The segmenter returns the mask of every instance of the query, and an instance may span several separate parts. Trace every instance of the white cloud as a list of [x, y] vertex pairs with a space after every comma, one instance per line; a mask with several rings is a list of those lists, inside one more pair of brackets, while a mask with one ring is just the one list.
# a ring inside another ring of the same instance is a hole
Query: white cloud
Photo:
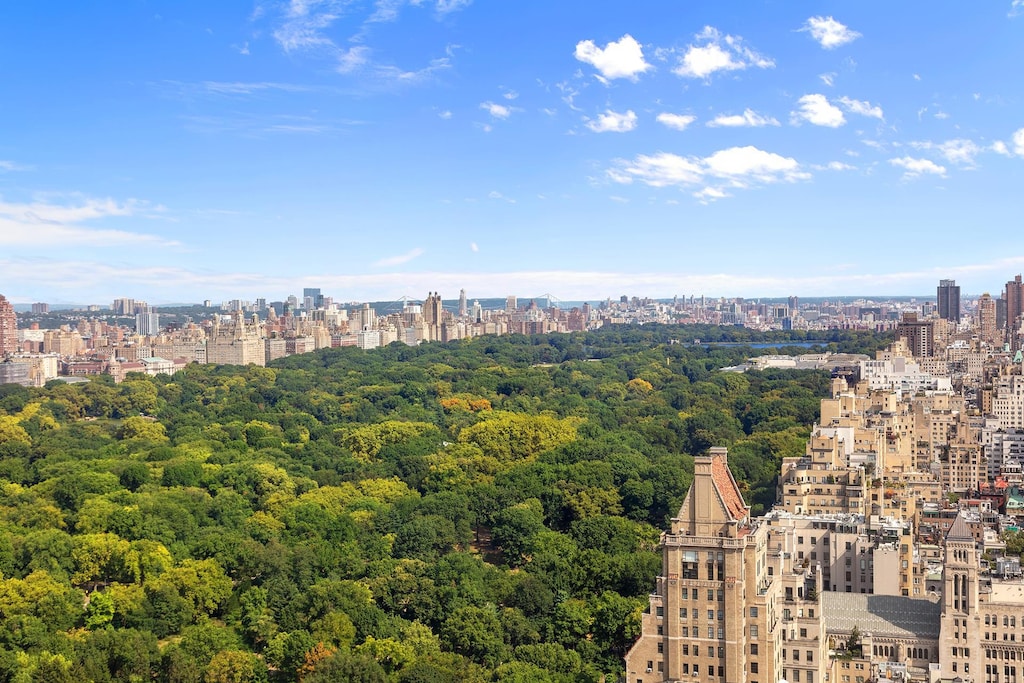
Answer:
[[512, 114], [512, 108], [489, 101], [480, 104], [480, 108], [486, 110], [492, 116], [499, 119], [506, 119]]
[[830, 16], [828, 17], [816, 16], [808, 19], [801, 30], [810, 32], [811, 36], [825, 49], [833, 49], [851, 42], [860, 37], [861, 34], [850, 29]]
[[607, 176], [611, 181], [622, 184], [640, 182], [653, 187], [703, 187], [694, 195], [702, 201], [708, 201], [728, 196], [727, 190], [731, 188], [742, 188], [779, 182], [793, 182], [810, 178], [809, 174], [803, 170], [795, 159], [764, 151], [752, 146], [745, 146], [720, 150], [706, 157], [684, 156], [662, 152], [651, 155], [639, 155], [631, 161], [618, 159], [612, 168], [608, 169]]
[[657, 115], [656, 120], [667, 127], [680, 131], [684, 130], [697, 119], [692, 115], [684, 115], [664, 112]]
[[518, 98], [519, 94], [516, 90], [508, 90], [503, 93], [503, 97], [507, 100], [514, 100]]
[[291, 0], [285, 13], [284, 21], [273, 33], [274, 38], [286, 52], [322, 49], [333, 49], [335, 45], [332, 40], [324, 35], [323, 31], [331, 26], [341, 15], [345, 4], [339, 0]]
[[449, 110], [444, 110], [440, 112], [439, 111], [438, 115], [441, 119], [446, 120], [450, 120], [454, 114]]
[[1012, 0], [1011, 6], [1007, 16], [1011, 18], [1024, 14], [1024, 0]]
[[652, 68], [644, 59], [641, 45], [630, 35], [626, 34], [617, 42], [609, 42], [602, 50], [591, 40], [580, 41], [576, 46], [574, 55], [577, 60], [590, 64], [599, 71], [603, 80], [610, 80], [620, 78], [626, 78], [633, 81], [637, 80], [638, 76]]
[[281, 272], [201, 272], [183, 268], [116, 265], [85, 260], [13, 259], [4, 255], [0, 257], [0, 269], [9, 283], [8, 299], [20, 303], [67, 298], [67, 291], [75, 292], [76, 303], [106, 303], [130, 290], [154, 304], [185, 301], [249, 299], [271, 292], [286, 294], [300, 287], [319, 287], [335, 292], [344, 292], [346, 299], [369, 301], [393, 301], [404, 293], [433, 291], [456, 292], [463, 287], [477, 298], [504, 297], [510, 292], [551, 292], [565, 300], [598, 300], [627, 291], [661, 298], [684, 292], [702, 292], [715, 296], [786, 296], [796, 292], [814, 292], [822, 297], [848, 295], [851, 291], [867, 295], [890, 295], [893, 291], [924, 292], [940, 278], [953, 277], [965, 286], [974, 281], [973, 291], [981, 291], [994, 279], [1022, 269], [1024, 258], [1012, 257], [981, 263], [946, 262], [932, 267], [894, 271], [845, 270], [834, 267], [795, 269], [767, 276], [747, 267], [730, 271], [709, 270], [699, 264], [683, 271], [575, 270], [534, 270], [474, 272], [448, 270], [403, 272], [397, 281], [393, 272], [381, 271], [365, 274], [309, 273], [300, 277]]
[[905, 156], [905, 157], [890, 159], [890, 164], [904, 169], [904, 179], [914, 179], [926, 174], [945, 176], [946, 172], [946, 168], [927, 159]]
[[848, 112], [859, 115], [884, 120], [884, 115], [881, 107], [874, 105], [867, 101], [862, 101], [843, 96], [837, 100]]
[[601, 133], [606, 132], [628, 132], [634, 130], [637, 124], [637, 116], [631, 109], [622, 114], [611, 110], [606, 110], [606, 112], [598, 116], [597, 120], [587, 120], [586, 127], [595, 132]]
[[504, 195], [498, 191], [492, 191], [488, 193], [488, 198], [493, 199], [499, 200], [503, 200], [514, 205], [517, 201]]
[[342, 52], [338, 55], [338, 64], [336, 68], [339, 73], [346, 74], [354, 72], [366, 66], [369, 62], [370, 49], [365, 46], [355, 46]]
[[0, 160], [0, 172], [9, 172], [26, 170], [27, 167], [8, 160]]
[[745, 109], [742, 115], [727, 115], [721, 114], [705, 124], [710, 127], [752, 127], [779, 126], [780, 124], [775, 118], [759, 114], [751, 109]]
[[1012, 135], [1012, 140], [1014, 147], [1014, 151], [1017, 155], [1024, 156], [1024, 128], [1020, 128]]
[[961, 166], [974, 167], [977, 155], [985, 150], [974, 141], [967, 139], [954, 139], [939, 143], [928, 141], [919, 141], [911, 142], [910, 146], [916, 149], [936, 151], [949, 162]]
[[835, 128], [844, 125], [846, 121], [842, 111], [837, 107], [831, 104], [823, 94], [808, 94], [798, 99], [799, 110], [792, 112], [792, 122], [798, 124], [800, 120], [806, 121], [814, 125]]
[[856, 167], [840, 161], [833, 161], [823, 165], [816, 165], [812, 167], [816, 170], [842, 171], [851, 170], [856, 170]]
[[626, 204], [631, 203], [629, 199], [621, 196], [615, 195], [610, 195], [609, 198], [612, 201], [621, 204]]
[[104, 219], [135, 217], [151, 218], [163, 211], [163, 207], [153, 207], [146, 202], [132, 199], [121, 203], [109, 198], [103, 199], [89, 198], [73, 195], [74, 203], [60, 204], [41, 199], [28, 203], [11, 203], [0, 200], [0, 245], [13, 246], [65, 247], [72, 246], [125, 246], [134, 245], [163, 246], [181, 246], [178, 242], [154, 235], [100, 227], [91, 227], [81, 224]]
[[991, 151], [992, 151], [1003, 156], [1010, 156], [1011, 152], [1003, 141], [995, 141], [990, 147]]
[[673, 73], [685, 77], [707, 79], [716, 72], [743, 70], [750, 67], [771, 68], [775, 66], [774, 61], [760, 55], [743, 44], [742, 38], [730, 35], [724, 35], [711, 26], [706, 26], [703, 31], [695, 36], [695, 43], [688, 45], [685, 53]]
[[826, 86], [833, 87], [835, 79], [837, 75], [835, 72], [830, 72], [828, 73], [820, 74], [819, 78]]
[[472, 0], [437, 0], [435, 4], [435, 11], [440, 15], [445, 15], [469, 6], [472, 2]]
[[705, 204], [731, 196], [723, 190], [719, 188], [709, 186], [693, 193], [693, 196], [698, 199], [701, 203]]
[[371, 264], [376, 267], [386, 267], [402, 265], [407, 263], [421, 256], [425, 251], [421, 248], [415, 248], [405, 253], [381, 259]]
[[916, 73], [915, 73], [912, 75], [915, 81], [920, 81], [922, 80], [920, 75]]
[[470, 250], [475, 253], [479, 252], [479, 248], [477, 243], [475, 242], [471, 242], [469, 246], [470, 246]]

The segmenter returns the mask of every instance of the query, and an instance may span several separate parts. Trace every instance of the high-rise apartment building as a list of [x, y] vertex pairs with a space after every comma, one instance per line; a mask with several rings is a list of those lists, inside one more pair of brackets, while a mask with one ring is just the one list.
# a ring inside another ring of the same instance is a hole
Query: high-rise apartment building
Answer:
[[31, 308], [31, 312], [35, 315], [40, 315], [49, 313], [50, 308], [48, 303], [38, 302], [32, 304]]
[[907, 345], [913, 356], [919, 358], [931, 357], [934, 352], [934, 338], [932, 321], [919, 321], [916, 313], [904, 313], [903, 317], [897, 327], [897, 338], [906, 338]]
[[1022, 276], [1018, 274], [1013, 280], [1007, 282], [1006, 284], [1004, 297], [1007, 303], [1007, 323], [1008, 327], [1014, 327], [1017, 320], [1024, 312], [1024, 282], [1022, 282]]
[[955, 280], [948, 279], [944, 279], [939, 282], [937, 289], [937, 305], [939, 317], [956, 323], [960, 323], [960, 287], [956, 284]]
[[135, 311], [135, 300], [131, 298], [118, 298], [113, 301], [112, 306], [112, 311], [114, 315], [134, 315]]
[[512, 314], [510, 313], [515, 313], [518, 307], [517, 297], [514, 295], [510, 295], [506, 297], [506, 312]]
[[460, 289], [459, 303], [458, 314], [460, 318], [465, 318], [468, 312], [467, 298], [466, 294], [465, 289]]
[[3, 295], [0, 295], [0, 357], [9, 354], [15, 353], [18, 349], [17, 318], [12, 305]]
[[156, 336], [160, 332], [159, 315], [154, 308], [147, 307], [135, 315], [136, 321], [136, 333], [141, 336]]
[[997, 330], [996, 323], [997, 319], [996, 312], [996, 303], [989, 293], [984, 293], [979, 299], [977, 310], [978, 320], [978, 333], [981, 340], [992, 344], [996, 342], [997, 335], [1002, 339], [1002, 334]]

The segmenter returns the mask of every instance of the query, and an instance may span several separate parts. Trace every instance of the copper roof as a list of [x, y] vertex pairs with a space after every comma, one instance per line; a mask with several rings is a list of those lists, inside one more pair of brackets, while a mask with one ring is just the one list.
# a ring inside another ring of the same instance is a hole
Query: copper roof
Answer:
[[735, 480], [730, 471], [724, 458], [716, 456], [712, 458], [712, 476], [715, 486], [730, 517], [735, 520], [741, 520], [747, 517], [747, 509]]

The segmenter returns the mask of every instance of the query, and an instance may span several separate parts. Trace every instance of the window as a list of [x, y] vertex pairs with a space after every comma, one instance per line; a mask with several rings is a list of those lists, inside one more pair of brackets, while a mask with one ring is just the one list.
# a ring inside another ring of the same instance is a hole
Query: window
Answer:
[[688, 611], [687, 608], [680, 608], [679, 613], [680, 620], [681, 619], [686, 619], [688, 615]]
[[715, 597], [714, 590], [710, 589], [707, 592], [707, 601], [711, 601], [715, 600]]
[[759, 672], [758, 667], [758, 663], [756, 662], [751, 662], [750, 665], [750, 672], [755, 674]]
[[751, 625], [749, 628], [750, 637], [753, 638], [757, 638], [759, 634], [758, 633], [758, 626], [756, 625]]
[[659, 617], [663, 617], [664, 615], [664, 609], [662, 606], [658, 606], [657, 608], [656, 606], [656, 616]]
[[715, 611], [710, 609], [708, 610], [707, 611], [707, 617], [709, 621], [714, 620], [715, 616]]
[[806, 638], [807, 636], [807, 629], [805, 628], [800, 628], [800, 638]]
[[707, 634], [708, 639], [712, 639], [715, 637], [714, 634], [714, 628], [713, 626], [709, 626], [708, 625], [707, 630], [708, 636]]
[[754, 606], [749, 608], [749, 613], [751, 618], [757, 618], [758, 616], [758, 607]]
[[689, 655], [689, 645], [687, 644], [683, 644], [682, 647], [682, 655], [687, 656]]
[[657, 645], [657, 651], [660, 655], [664, 653], [664, 643], [662, 642], [658, 642]]
[[753, 643], [749, 645], [750, 651], [750, 655], [754, 656], [758, 655], [758, 644], [754, 643]]

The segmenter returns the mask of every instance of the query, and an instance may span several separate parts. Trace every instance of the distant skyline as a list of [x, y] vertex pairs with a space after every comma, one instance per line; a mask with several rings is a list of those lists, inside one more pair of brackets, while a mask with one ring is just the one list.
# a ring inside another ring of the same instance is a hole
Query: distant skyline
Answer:
[[621, 3], [454, 0], [298, 0], [270, 2], [86, 2], [15, 3], [0, 12], [0, 292], [16, 303], [36, 301], [106, 304], [123, 295], [159, 303], [282, 296], [316, 286], [340, 300], [389, 300], [436, 291], [451, 299], [464, 287], [471, 298], [552, 294], [562, 300], [600, 300], [625, 294], [662, 298], [696, 295], [749, 297], [933, 294], [939, 279], [955, 279], [965, 293], [998, 292], [1024, 265], [1024, 249], [1018, 245], [1024, 182], [1024, 94], [1013, 74], [1024, 60], [1024, 0], [984, 2], [730, 3], [710, 1]]

